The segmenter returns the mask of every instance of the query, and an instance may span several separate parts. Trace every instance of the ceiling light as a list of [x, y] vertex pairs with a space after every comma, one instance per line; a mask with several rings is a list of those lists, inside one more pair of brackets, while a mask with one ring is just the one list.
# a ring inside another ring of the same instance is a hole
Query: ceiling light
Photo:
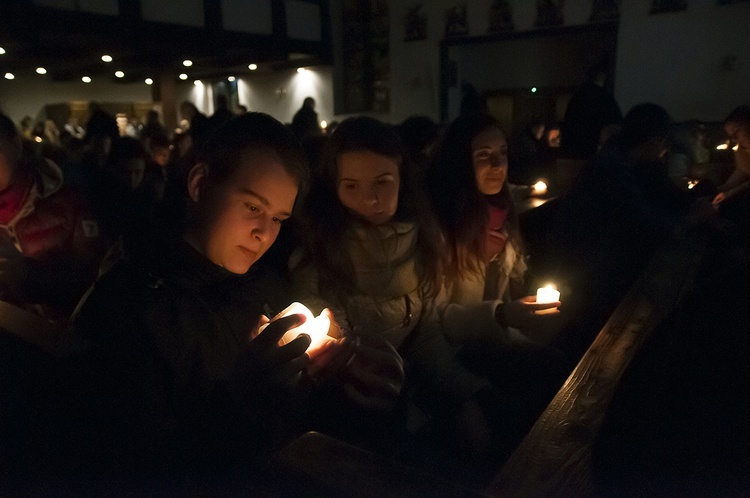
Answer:
[[40, 67], [36, 68], [36, 73], [42, 75], [43, 75], [47, 73], [47, 70], [43, 67]]
[[106, 63], [112, 62], [113, 60], [112, 56], [108, 55], [104, 54], [106, 55], [102, 55], [101, 60]]
[[115, 74], [116, 77], [118, 78], [122, 78], [126, 75], [125, 74], [123, 71], [116, 71]]
[[195, 80], [194, 83], [195, 86], [199, 86], [203, 84], [202, 83], [201, 80]]
[[257, 70], [258, 67], [257, 64], [252, 63], [254, 64], [248, 64], [248, 69], [250, 69], [252, 71]]
[[185, 60], [182, 62], [183, 66], [187, 67], [191, 67], [193, 64], [194, 63], [190, 60]]
[[188, 79], [188, 75], [186, 73], [182, 73], [179, 75], [179, 79], [182, 80], [186, 80]]
[[145, 82], [148, 85], [152, 85], [153, 83], [153, 79], [151, 78], [147, 78], [146, 77]]
[[15, 77], [13, 73], [7, 72], [9, 73], [5, 73], [4, 77], [9, 80], [13, 80]]
[[531, 90], [532, 93], [536, 93], [537, 91], [537, 87], [532, 87]]
[[90, 83], [92, 81], [90, 77], [88, 76], [84, 76], [81, 78], [82, 82], [86, 83]]
[[297, 73], [303, 73], [308, 70], [307, 69], [303, 67], [299, 67], [298, 69], [297, 67]]
[[237, 79], [233, 76], [230, 76], [227, 78], [229, 82], [233, 82]]
[[2, 55], [6, 53], [5, 49], [2, 47], [0, 47], [0, 55]]

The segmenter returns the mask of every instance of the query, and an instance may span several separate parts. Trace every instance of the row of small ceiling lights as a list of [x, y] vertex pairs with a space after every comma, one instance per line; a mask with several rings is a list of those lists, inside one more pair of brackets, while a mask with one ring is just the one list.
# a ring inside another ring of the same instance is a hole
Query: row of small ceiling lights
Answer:
[[[101, 57], [102, 62], [109, 63], [113, 62], [112, 56], [106, 54]], [[36, 73], [40, 75], [45, 75], [47, 72], [46, 68], [41, 67], [36, 68]], [[191, 67], [193, 64], [192, 60], [187, 59], [183, 61], [183, 66], [187, 67]], [[119, 70], [114, 73], [117, 78], [124, 78], [125, 74], [123, 71]], [[15, 79], [15, 74], [8, 72], [3, 76], [9, 80]], [[85, 83], [92, 83], [92, 78], [88, 76], [84, 76], [80, 79]], [[253, 63], [248, 65], [249, 70], [254, 71], [258, 69], [258, 65]], [[186, 80], [190, 77], [186, 73], [182, 73], [178, 76], [180, 80]], [[154, 81], [152, 78], [147, 78], [143, 81], [148, 85], [152, 85]], [[6, 52], [4, 48], [0, 46], [0, 55], [4, 55]], [[232, 82], [237, 79], [233, 76], [229, 76], [228, 81]], [[194, 80], [196, 85], [200, 84], [200, 80]], [[304, 71], [304, 68], [298, 68], [298, 72]]]

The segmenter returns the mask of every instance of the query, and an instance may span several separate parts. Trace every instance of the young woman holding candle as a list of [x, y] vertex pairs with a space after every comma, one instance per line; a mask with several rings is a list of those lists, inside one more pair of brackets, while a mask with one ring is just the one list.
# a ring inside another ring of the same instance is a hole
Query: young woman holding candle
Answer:
[[[549, 323], [555, 320], [555, 313], [537, 314], [537, 310], [554, 309], [560, 305], [559, 300], [544, 304], [536, 303], [536, 296], [526, 296], [524, 278], [527, 268], [513, 200], [506, 181], [508, 168], [508, 145], [506, 135], [492, 117], [482, 114], [460, 116], [449, 126], [427, 172], [426, 181], [429, 198], [447, 243], [446, 281], [450, 305], [443, 310], [447, 333], [452, 341], [461, 343], [471, 339], [494, 337], [502, 337], [511, 342], [548, 342]], [[518, 334], [517, 328], [524, 331], [525, 335]], [[471, 324], [461, 328], [458, 323]]]
[[491, 386], [486, 380], [468, 372], [455, 361], [453, 352], [443, 335], [439, 314], [439, 304], [444, 297], [442, 270], [442, 240], [423, 193], [415, 185], [399, 136], [394, 128], [371, 118], [349, 118], [340, 124], [330, 138], [323, 156], [322, 175], [314, 184], [304, 207], [305, 233], [308, 237], [307, 248], [294, 254], [291, 263], [298, 298], [316, 310], [329, 306], [349, 336], [363, 338], [379, 335], [386, 338], [403, 356], [407, 373], [407, 382], [421, 409], [451, 424], [457, 421], [461, 441], [473, 449], [480, 449], [489, 442], [489, 429], [478, 401]]
[[384, 341], [358, 344], [333, 343], [311, 362], [310, 338], [304, 334], [282, 346], [277, 344], [285, 332], [306, 319], [297, 314], [272, 321], [261, 334], [258, 327], [268, 321], [269, 308], [278, 312], [292, 301], [277, 270], [260, 260], [276, 240], [283, 222], [293, 214], [297, 195], [307, 182], [307, 169], [299, 143], [284, 126], [266, 114], [248, 113], [225, 124], [203, 150], [199, 162], [190, 169], [182, 195], [156, 235], [130, 245], [129, 257], [119, 262], [95, 284], [81, 304], [73, 322], [76, 332], [97, 345], [96, 375], [104, 389], [97, 451], [127, 478], [178, 479], [199, 480], [191, 472], [210, 478], [245, 478], [281, 435], [293, 434], [296, 429], [315, 429], [299, 417], [316, 399], [316, 383], [308, 381], [307, 371], [314, 370], [319, 378], [332, 380], [325, 384], [329, 391], [337, 389], [365, 409], [387, 410], [398, 396], [403, 378], [400, 356]]
[[457, 350], [457, 358], [467, 369], [489, 379], [518, 416], [520, 432], [530, 427], [560, 387], [571, 367], [561, 353], [549, 347], [559, 322], [559, 296], [544, 288], [539, 295], [549, 294], [549, 298], [537, 300], [537, 295], [527, 295], [524, 279], [527, 267], [513, 201], [507, 184], [508, 148], [506, 136], [496, 121], [488, 115], [463, 115], [449, 125], [427, 171], [426, 182], [430, 199], [446, 241], [446, 300], [440, 311], [444, 334]]

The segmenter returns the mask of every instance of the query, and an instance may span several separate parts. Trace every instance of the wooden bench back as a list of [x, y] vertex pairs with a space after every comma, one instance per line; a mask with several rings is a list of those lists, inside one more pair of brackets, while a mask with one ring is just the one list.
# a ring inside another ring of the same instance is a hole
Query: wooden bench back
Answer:
[[629, 364], [650, 333], [669, 316], [692, 285], [707, 241], [707, 234], [697, 233], [685, 239], [671, 242], [656, 252], [642, 273], [593, 342], [561, 389], [485, 492], [491, 495], [504, 497], [563, 496], [579, 497], [596, 496], [592, 476], [592, 448], [608, 407]]

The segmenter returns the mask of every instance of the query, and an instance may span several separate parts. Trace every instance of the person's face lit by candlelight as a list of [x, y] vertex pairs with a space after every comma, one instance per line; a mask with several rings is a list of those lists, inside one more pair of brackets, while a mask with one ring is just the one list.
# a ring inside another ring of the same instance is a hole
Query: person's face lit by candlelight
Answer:
[[192, 246], [214, 263], [235, 274], [244, 274], [269, 248], [277, 238], [283, 221], [291, 216], [298, 190], [298, 183], [285, 167], [280, 157], [273, 151], [266, 149], [247, 150], [241, 157], [240, 163], [228, 177], [216, 185], [210, 182], [211, 167], [202, 163], [195, 166], [190, 172], [188, 190], [196, 215], [193, 223], [189, 226], [185, 237]]
[[730, 139], [731, 140], [739, 145], [740, 148], [750, 152], [750, 126], [741, 122], [733, 121], [729, 121], [724, 126], [725, 131]]
[[340, 201], [346, 208], [358, 216], [371, 223], [377, 225], [389, 222], [397, 211], [400, 180], [398, 161], [394, 158], [371, 151], [364, 150], [340, 153], [337, 161], [338, 165], [337, 194]]
[[508, 148], [506, 136], [501, 130], [495, 127], [491, 127], [476, 135], [471, 142], [471, 150], [472, 160], [477, 186], [480, 192], [485, 195], [495, 195], [501, 191], [506, 181], [508, 170]]

